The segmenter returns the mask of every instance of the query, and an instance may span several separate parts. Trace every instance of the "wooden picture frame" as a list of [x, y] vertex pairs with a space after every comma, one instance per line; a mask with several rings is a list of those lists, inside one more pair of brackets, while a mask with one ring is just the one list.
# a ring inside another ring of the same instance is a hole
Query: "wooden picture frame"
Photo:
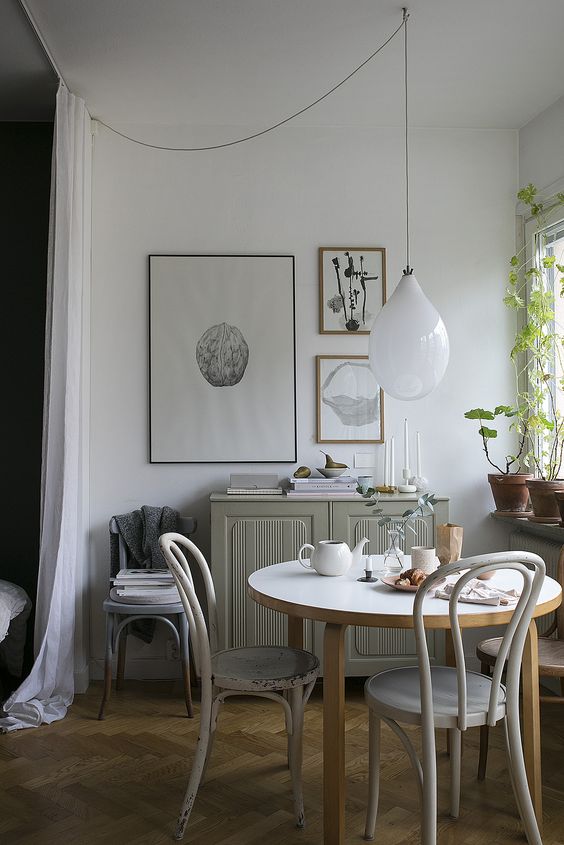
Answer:
[[382, 247], [319, 247], [319, 333], [324, 334], [365, 335], [369, 334], [374, 319], [386, 300], [386, 250]]
[[317, 425], [317, 443], [384, 443], [384, 394], [368, 365], [368, 356], [360, 355], [320, 355], [316, 357]]

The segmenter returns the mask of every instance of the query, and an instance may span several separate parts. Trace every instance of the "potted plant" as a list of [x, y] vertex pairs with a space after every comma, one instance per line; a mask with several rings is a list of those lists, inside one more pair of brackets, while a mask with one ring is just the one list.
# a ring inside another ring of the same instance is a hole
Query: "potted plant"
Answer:
[[434, 512], [434, 506], [437, 502], [436, 495], [432, 493], [425, 493], [418, 498], [416, 506], [405, 510], [401, 518], [383, 515], [383, 509], [380, 505], [380, 494], [373, 488], [369, 488], [365, 491], [359, 486], [357, 490], [367, 501], [366, 506], [373, 508], [372, 514], [380, 517], [377, 524], [381, 527], [385, 525], [388, 536], [388, 546], [384, 554], [384, 564], [386, 572], [393, 574], [401, 572], [404, 552], [402, 546], [405, 540], [406, 529], [409, 529], [417, 537], [417, 533], [412, 525], [418, 518], [422, 518]]
[[564, 480], [560, 477], [564, 455], [564, 419], [561, 412], [564, 387], [564, 358], [563, 353], [564, 335], [555, 320], [555, 289], [559, 288], [559, 296], [564, 296], [564, 267], [547, 248], [547, 228], [553, 222], [564, 205], [564, 193], [559, 193], [544, 202], [538, 198], [536, 188], [530, 184], [518, 192], [518, 199], [527, 207], [529, 216], [534, 222], [534, 255], [528, 259], [524, 248], [511, 258], [511, 266], [504, 303], [516, 312], [520, 327], [517, 332], [511, 354], [518, 376], [526, 380], [526, 386], [518, 392], [517, 417], [527, 428], [526, 436], [527, 442], [523, 463], [533, 471], [535, 477], [527, 481], [536, 520], [558, 523], [560, 517], [555, 492], [564, 490]]
[[[498, 514], [523, 514], [529, 512], [529, 492], [526, 482], [534, 477], [532, 473], [521, 472], [521, 461], [524, 456], [528, 432], [527, 420], [519, 415], [518, 409], [508, 405], [499, 405], [492, 411], [481, 408], [474, 408], [465, 413], [465, 418], [479, 421], [478, 432], [487, 461], [497, 472], [487, 474]], [[503, 468], [494, 462], [490, 456], [489, 443], [498, 436], [498, 429], [488, 425], [498, 417], [512, 421], [508, 427], [518, 434], [518, 447], [516, 455], [505, 455], [503, 462]]]

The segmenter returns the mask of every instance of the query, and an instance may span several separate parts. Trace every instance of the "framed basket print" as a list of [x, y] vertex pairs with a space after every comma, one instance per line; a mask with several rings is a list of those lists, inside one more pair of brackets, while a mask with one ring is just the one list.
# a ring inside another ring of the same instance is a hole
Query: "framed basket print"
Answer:
[[384, 395], [369, 366], [368, 356], [352, 355], [353, 356], [323, 355], [317, 357], [317, 443], [384, 443]]
[[296, 462], [294, 286], [294, 257], [290, 255], [150, 255], [149, 260], [150, 298], [150, 459], [151, 463], [210, 462]]
[[386, 300], [386, 253], [383, 247], [321, 247], [319, 251], [320, 319], [320, 334], [369, 334], [374, 319]]

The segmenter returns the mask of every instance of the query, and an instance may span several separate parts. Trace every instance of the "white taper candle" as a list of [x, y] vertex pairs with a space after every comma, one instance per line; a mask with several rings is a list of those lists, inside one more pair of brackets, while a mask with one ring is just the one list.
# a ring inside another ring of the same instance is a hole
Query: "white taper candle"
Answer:
[[389, 440], [386, 439], [384, 445], [384, 486], [389, 486]]
[[390, 442], [390, 475], [389, 484], [394, 487], [395, 481], [395, 457], [394, 453], [395, 449], [394, 442], [394, 436], [392, 436]]
[[416, 476], [420, 479], [422, 476], [421, 461], [421, 436], [420, 432], [417, 432], [416, 437]]
[[404, 420], [404, 462], [403, 466], [406, 470], [410, 468], [409, 453], [409, 439], [408, 420], [406, 417]]

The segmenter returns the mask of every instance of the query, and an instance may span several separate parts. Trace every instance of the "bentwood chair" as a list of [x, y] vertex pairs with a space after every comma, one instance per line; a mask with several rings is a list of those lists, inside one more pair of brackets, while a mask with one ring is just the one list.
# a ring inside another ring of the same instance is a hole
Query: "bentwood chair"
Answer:
[[[415, 596], [413, 613], [418, 665], [384, 671], [368, 679], [365, 686], [365, 697], [369, 710], [369, 798], [364, 839], [373, 840], [378, 806], [380, 730], [382, 720], [397, 734], [407, 752], [416, 774], [421, 799], [422, 819], [422, 845], [437, 845], [437, 781], [435, 728], [445, 728], [449, 731], [451, 755], [451, 817], [459, 817], [461, 737], [466, 728], [503, 721], [512, 786], [529, 845], [542, 845], [541, 839], [528, 787], [519, 726], [519, 675], [524, 643], [545, 574], [545, 564], [539, 556], [522, 552], [505, 552], [479, 557], [466, 558], [442, 567], [423, 582]], [[457, 606], [460, 592], [469, 580], [487, 571], [513, 569], [523, 576], [522, 592], [501, 642], [492, 678], [466, 669]], [[444, 577], [460, 574], [449, 601], [449, 615], [457, 667], [430, 666], [423, 613], [425, 597]], [[408, 736], [399, 723], [420, 725], [422, 730], [422, 758], [421, 763]], [[502, 671], [507, 660], [506, 685], [501, 684]]]
[[[138, 599], [131, 602], [117, 601], [108, 596], [103, 603], [103, 610], [106, 615], [106, 634], [104, 668], [104, 688], [98, 716], [99, 721], [105, 719], [105, 710], [111, 694], [113, 656], [117, 650], [116, 683], [116, 692], [121, 689], [124, 681], [128, 628], [131, 623], [144, 619], [153, 619], [166, 625], [174, 637], [179, 651], [182, 671], [185, 703], [188, 717], [193, 719], [193, 708], [191, 690], [189, 652], [189, 628], [183, 605], [180, 600], [169, 604], [144, 604]], [[112, 517], [109, 524], [110, 534], [118, 535], [119, 561], [120, 569], [128, 568], [130, 561], [129, 549], [119, 531], [116, 520]], [[191, 517], [178, 517], [179, 529], [189, 535], [196, 530], [196, 521]]]
[[[547, 631], [538, 640], [538, 664], [539, 676], [546, 676], [560, 679], [561, 695], [540, 695], [540, 701], [544, 703], [564, 703], [564, 605], [560, 605], [556, 612], [554, 620]], [[496, 663], [501, 643], [501, 638], [491, 638], [480, 642], [477, 647], [476, 653], [481, 665], [481, 670], [483, 674], [489, 675]], [[489, 728], [487, 724], [480, 727], [480, 752], [478, 768], [478, 780], [484, 780], [486, 774], [489, 740]], [[557, 569], [557, 579], [564, 588], [564, 547], [560, 552]]]
[[[174, 577], [189, 622], [194, 659], [201, 682], [200, 730], [187, 789], [181, 809], [176, 832], [176, 840], [183, 837], [193, 806], [211, 754], [220, 705], [230, 696], [247, 695], [272, 699], [283, 706], [288, 737], [288, 764], [292, 779], [296, 825], [304, 828], [304, 814], [301, 773], [302, 761], [302, 740], [304, 709], [319, 673], [319, 660], [309, 652], [282, 646], [272, 646], [237, 648], [217, 652], [217, 613], [214, 587], [207, 561], [195, 544], [182, 535], [169, 533], [161, 536], [159, 543], [167, 564]], [[204, 584], [208, 615], [208, 625], [195, 592], [192, 575], [186, 557], [186, 551], [198, 565]]]

